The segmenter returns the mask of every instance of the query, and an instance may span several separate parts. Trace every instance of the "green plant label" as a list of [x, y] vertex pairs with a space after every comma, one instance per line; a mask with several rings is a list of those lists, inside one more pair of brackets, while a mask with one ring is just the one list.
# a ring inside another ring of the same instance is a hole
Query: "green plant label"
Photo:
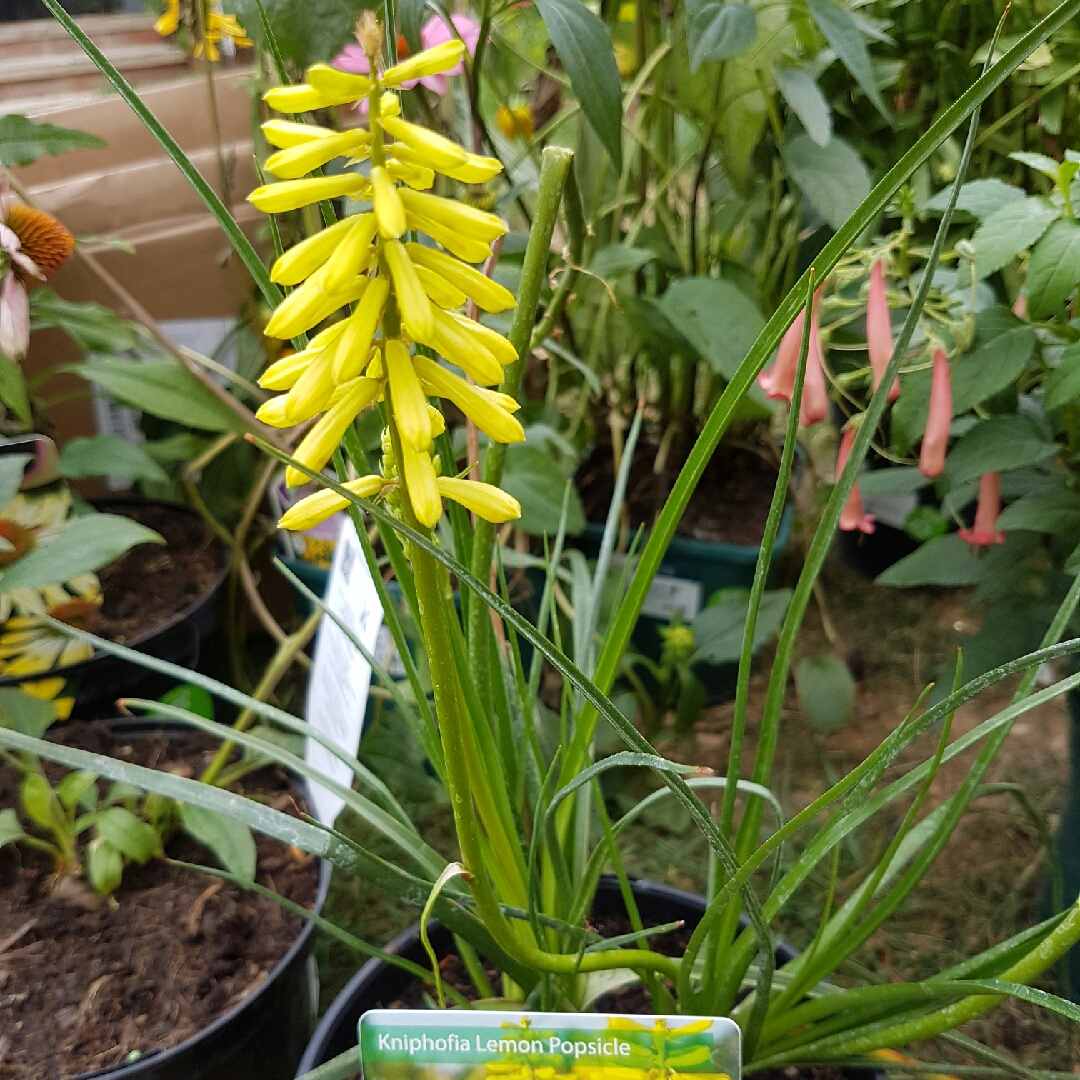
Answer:
[[579, 1080], [644, 1080], [660, 1074], [674, 1080], [683, 1075], [709, 1080], [739, 1080], [741, 1069], [740, 1029], [730, 1018], [569, 1013], [531, 1013], [499, 1011], [392, 1010], [367, 1011], [360, 1019], [358, 1037], [364, 1080], [558, 1080], [559, 1076]]

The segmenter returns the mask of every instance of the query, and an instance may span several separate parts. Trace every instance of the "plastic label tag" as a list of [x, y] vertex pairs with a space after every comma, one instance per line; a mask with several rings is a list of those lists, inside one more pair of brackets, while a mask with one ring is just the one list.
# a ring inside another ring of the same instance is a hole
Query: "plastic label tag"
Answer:
[[642, 614], [653, 618], [670, 621], [673, 615], [678, 614], [683, 622], [692, 622], [701, 609], [702, 585], [699, 581], [658, 574], [654, 577], [642, 606]]
[[658, 1076], [685, 1076], [700, 1080], [739, 1080], [741, 1069], [740, 1029], [730, 1018], [576, 1013], [537, 1013], [498, 1011], [447, 1011], [390, 1009], [368, 1011], [359, 1020], [358, 1039], [364, 1080], [460, 1080], [467, 1073], [470, 1080], [511, 1080], [540, 1076], [584, 1080], [595, 1077], [616, 1077], [620, 1080], [645, 1080]]

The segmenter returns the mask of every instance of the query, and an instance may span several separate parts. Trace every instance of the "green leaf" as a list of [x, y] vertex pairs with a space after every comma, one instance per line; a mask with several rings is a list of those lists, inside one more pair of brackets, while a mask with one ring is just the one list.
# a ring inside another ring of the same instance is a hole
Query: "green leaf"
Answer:
[[986, 472], [997, 471], [1002, 472], [1034, 465], [1051, 457], [1057, 452], [1056, 446], [1030, 417], [1023, 415], [993, 417], [979, 422], [960, 438], [946, 459], [946, 473], [952, 486], [977, 478]]
[[[522, 516], [515, 524], [529, 534], [555, 536], [558, 531], [567, 479], [565, 474], [551, 456], [539, 447], [526, 444], [515, 444], [507, 447], [504, 476], [501, 486], [521, 503]], [[571, 488], [567, 516], [566, 529], [567, 535], [578, 535], [584, 530], [586, 522], [583, 508], [576, 489]]]
[[981, 279], [1000, 269], [1037, 242], [1061, 213], [1045, 199], [1030, 197], [1008, 203], [985, 219], [974, 233], [971, 241], [975, 251], [975, 264], [976, 276]]
[[[379, 0], [262, 0], [271, 32], [284, 58], [302, 69], [316, 62], [329, 62], [354, 36], [357, 19], [364, 10], [374, 10], [383, 18], [383, 3]], [[236, 15], [250, 37], [262, 45], [264, 34], [255, 0], [225, 0], [224, 7], [225, 12]]]
[[949, 531], [950, 519], [934, 506], [918, 506], [907, 515], [904, 522], [904, 532], [915, 541], [923, 543], [935, 537], [943, 535]]
[[727, 380], [733, 376], [762, 329], [764, 320], [754, 303], [731, 281], [708, 277], [691, 277], [679, 280], [669, 288], [657, 304], [667, 321], [678, 330], [713, 368]]
[[1080, 396], [1080, 341], [1062, 351], [1058, 366], [1051, 372], [1045, 383], [1045, 395], [1044, 406], [1046, 410], [1057, 409]]
[[878, 469], [862, 473], [859, 478], [860, 491], [864, 495], [887, 496], [912, 494], [933, 482], [922, 476], [917, 466], [898, 466], [898, 467]]
[[610, 244], [597, 251], [590, 262], [588, 269], [591, 274], [605, 280], [609, 280], [634, 273], [656, 257], [654, 252], [646, 248], [632, 247], [620, 244]]
[[1030, 326], [1020, 324], [1018, 319], [1016, 327], [1001, 334], [974, 351], [961, 356], [953, 368], [951, 380], [953, 400], [953, 415], [960, 415], [1014, 383], [1029, 363], [1037, 342], [1036, 333]]
[[110, 806], [98, 815], [95, 822], [97, 833], [126, 857], [140, 865], [161, 852], [161, 840], [156, 830], [129, 810], [121, 806]]
[[122, 881], [123, 869], [123, 858], [119, 850], [101, 835], [94, 837], [87, 846], [86, 863], [86, 872], [90, 884], [99, 895], [108, 896], [118, 888]]
[[20, 793], [22, 805], [27, 814], [37, 825], [50, 830], [56, 825], [58, 816], [56, 799], [48, 781], [42, 773], [30, 772], [24, 777]]
[[189, 427], [218, 432], [245, 430], [245, 425], [235, 413], [177, 361], [170, 359], [139, 361], [106, 358], [71, 366], [67, 369], [104, 388], [120, 402], [133, 406], [150, 415], [184, 424]]
[[834, 0], [808, 0], [808, 7], [812, 18], [832, 48], [866, 95], [886, 120], [891, 122], [890, 114], [878, 88], [864, 34], [851, 12]]
[[803, 713], [814, 729], [825, 732], [835, 731], [847, 721], [853, 711], [855, 695], [855, 682], [845, 662], [837, 656], [826, 655], [816, 658], [803, 658], [797, 665], [795, 674], [796, 688]]
[[215, 710], [212, 697], [206, 689], [192, 684], [183, 684], [173, 688], [160, 698], [162, 703], [180, 708], [210, 720], [214, 719]]
[[1073, 219], [1063, 219], [1054, 223], [1038, 243], [1032, 253], [1023, 292], [1028, 298], [1030, 316], [1036, 319], [1047, 317], [1060, 309], [1080, 280], [1080, 225]]
[[745, 53], [757, 36], [757, 21], [754, 9], [744, 3], [715, 0], [686, 0], [686, 31], [691, 74], [695, 73], [703, 62], [731, 59]]
[[257, 859], [255, 843], [249, 827], [242, 822], [215, 811], [188, 803], [180, 803], [180, 820], [185, 830], [195, 839], [209, 849], [229, 872], [246, 881], [254, 881]]
[[852, 146], [840, 137], [834, 136], [826, 146], [819, 146], [808, 134], [800, 133], [785, 141], [783, 149], [784, 159], [792, 178], [823, 219], [834, 229], [838, 229], [869, 194], [871, 187], [870, 176], [865, 164]]
[[0, 810], [0, 849], [6, 845], [23, 839], [26, 835], [19, 823], [15, 810], [11, 808]]
[[398, 0], [397, 13], [399, 25], [412, 53], [421, 51], [422, 43], [420, 34], [425, 15], [427, 11], [429, 0]]
[[112, 562], [130, 548], [141, 543], [164, 543], [163, 538], [152, 530], [126, 517], [104, 514], [91, 514], [71, 521], [56, 539], [18, 559], [0, 578], [0, 589], [10, 591], [15, 589], [57, 584], [84, 573], [95, 571]]
[[84, 351], [99, 353], [119, 353], [134, 350], [139, 340], [132, 325], [119, 319], [114, 313], [96, 303], [67, 301], [48, 288], [40, 288], [30, 294], [31, 329], [35, 331], [48, 328], [59, 329], [73, 339]]
[[103, 148], [107, 145], [104, 140], [86, 132], [33, 121], [23, 115], [11, 113], [0, 117], [0, 162], [9, 167], [29, 166], [44, 154], [55, 156], [70, 150], [89, 148]]
[[970, 546], [956, 532], [929, 540], [914, 552], [893, 565], [876, 579], [876, 584], [898, 588], [906, 588], [930, 585], [947, 586], [960, 586], [974, 584], [980, 580], [982, 572], [982, 561], [974, 556]]
[[19, 366], [0, 351], [0, 401], [13, 412], [18, 420], [27, 427], [32, 426], [32, 416], [26, 384]]
[[0, 687], [0, 725], [35, 738], [41, 738], [57, 717], [56, 710], [53, 702], [40, 699], [16, 687]]
[[618, 175], [622, 168], [622, 97], [621, 82], [607, 26], [580, 0], [533, 0], [546, 26], [552, 43], [567, 72], [572, 88], [586, 118], [609, 155]]
[[68, 774], [59, 782], [55, 790], [56, 796], [64, 807], [69, 810], [78, 805], [83, 798], [94, 788], [98, 778], [97, 774], [87, 770], [78, 770]]
[[1080, 528], [1080, 495], [1066, 488], [1057, 487], [1028, 493], [1005, 508], [998, 519], [997, 528], [1003, 530], [1026, 530], [1034, 532], [1056, 534], [1073, 532]]
[[[1019, 188], [992, 177], [969, 181], [962, 186], [957, 202], [956, 209], [967, 213], [981, 221], [1007, 205], [1025, 199], [1025, 192]], [[921, 208], [925, 211], [944, 212], [952, 189], [946, 188], [939, 192]]]
[[60, 455], [61, 468], [64, 476], [70, 478], [79, 478], [95, 476], [114, 476], [134, 480], [167, 481], [168, 477], [162, 468], [146, 451], [143, 447], [119, 436], [111, 435], [100, 435], [92, 437], [81, 437], [70, 440], [63, 448]]
[[210, 440], [185, 431], [161, 440], [148, 441], [143, 444], [143, 448], [148, 455], [161, 465], [179, 461], [186, 461], [196, 457], [208, 447]]
[[[725, 589], [720, 592], [718, 602], [710, 602], [696, 617], [693, 624], [695, 647], [693, 662], [704, 662], [714, 664], [737, 662], [740, 656], [751, 591], [743, 589]], [[755, 652], [777, 632], [785, 614], [792, 594], [789, 588], [764, 592], [755, 626], [753, 648]]]
[[775, 73], [777, 87], [788, 105], [801, 122], [808, 136], [819, 146], [826, 147], [832, 136], [832, 115], [827, 101], [810, 72], [804, 68], [779, 68]]
[[1058, 176], [1059, 164], [1056, 160], [1044, 154], [1021, 151], [1015, 151], [1007, 155], [1013, 160], [1020, 162], [1032, 169], [1040, 172], [1056, 182]]
[[16, 495], [21, 484], [23, 478], [26, 465], [35, 458], [32, 454], [13, 453], [0, 455], [0, 508], [6, 507]]

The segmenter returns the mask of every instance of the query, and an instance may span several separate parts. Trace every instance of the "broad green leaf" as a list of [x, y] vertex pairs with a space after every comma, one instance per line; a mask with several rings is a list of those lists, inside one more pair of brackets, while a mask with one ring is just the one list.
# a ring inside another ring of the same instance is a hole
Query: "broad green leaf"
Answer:
[[1056, 444], [1049, 440], [1034, 420], [1024, 415], [994, 417], [979, 422], [960, 438], [949, 454], [946, 463], [946, 473], [952, 487], [977, 478], [987, 472], [1025, 468], [1050, 458], [1057, 452]]
[[975, 251], [975, 264], [976, 276], [981, 279], [1000, 269], [1037, 242], [1062, 212], [1043, 199], [1030, 197], [1008, 203], [985, 219], [974, 234], [971, 241]]
[[898, 467], [878, 469], [862, 473], [859, 478], [859, 485], [862, 494], [883, 496], [912, 494], [933, 482], [923, 477], [917, 466], [898, 466]]
[[0, 117], [0, 162], [9, 167], [29, 166], [44, 154], [55, 156], [70, 150], [89, 148], [103, 148], [108, 144], [99, 137], [82, 131], [32, 121], [24, 115], [11, 113]]
[[866, 95], [886, 120], [891, 120], [888, 109], [878, 88], [864, 34], [851, 12], [835, 0], [808, 0], [808, 7], [812, 18], [832, 48]]
[[163, 464], [180, 461], [186, 461], [196, 457], [208, 447], [210, 440], [188, 432], [184, 432], [159, 440], [148, 441], [143, 444], [143, 448], [147, 454], [157, 462]]
[[580, 0], [533, 0], [546, 26], [552, 43], [565, 68], [575, 95], [585, 116], [612, 160], [617, 174], [622, 170], [622, 87], [607, 26]]
[[1006, 507], [998, 519], [997, 528], [1005, 531], [1018, 530], [1055, 534], [1073, 532], [1080, 528], [1080, 495], [1066, 488], [1051, 488], [1043, 490], [1030, 492]]
[[19, 366], [0, 351], [0, 401], [27, 427], [32, 426], [32, 416], [26, 384]]
[[154, 828], [127, 809], [121, 806], [111, 806], [102, 811], [97, 817], [95, 823], [98, 834], [119, 851], [127, 858], [141, 864], [160, 853], [161, 847], [160, 837]]
[[708, 277], [692, 277], [680, 280], [671, 286], [657, 304], [667, 321], [678, 330], [711, 366], [726, 379], [731, 379], [763, 327], [764, 320], [753, 301], [731, 281]]
[[914, 552], [893, 565], [876, 579], [877, 584], [891, 587], [904, 588], [930, 585], [947, 586], [960, 586], [974, 584], [980, 580], [982, 572], [982, 561], [974, 556], [970, 546], [956, 534], [952, 533], [928, 541]]
[[953, 415], [960, 415], [1014, 383], [1026, 367], [1031, 358], [1037, 341], [1034, 329], [1026, 325], [1019, 325], [992, 339], [980, 348], [961, 356], [952, 370]]
[[81, 574], [95, 571], [112, 562], [130, 548], [141, 543], [164, 543], [162, 537], [152, 530], [126, 517], [104, 514], [91, 514], [71, 521], [59, 536], [48, 544], [33, 550], [16, 561], [0, 577], [0, 587], [3, 591], [61, 583]]
[[1052, 371], [1045, 384], [1045, 395], [1044, 407], [1048, 410], [1057, 409], [1080, 396], [1080, 343], [1075, 343], [1064, 350], [1061, 355], [1058, 366]]
[[832, 228], [837, 229], [844, 223], [871, 191], [871, 178], [866, 166], [854, 148], [840, 137], [835, 136], [824, 146], [819, 145], [806, 133], [799, 133], [784, 142], [783, 155], [792, 178], [819, 214]]
[[631, 247], [620, 244], [609, 244], [595, 253], [588, 267], [590, 274], [605, 280], [609, 280], [635, 272], [656, 257], [654, 252], [646, 248]]
[[754, 9], [744, 3], [715, 0], [686, 0], [686, 32], [691, 74], [695, 73], [703, 62], [727, 60], [741, 55], [752, 45], [757, 34], [757, 21]]
[[[1026, 197], [1023, 189], [1006, 183], [999, 179], [991, 177], [969, 181], [962, 186], [957, 202], [956, 209], [967, 213], [981, 221], [1009, 204], [1022, 200]], [[951, 191], [950, 187], [940, 191], [923, 206], [922, 210], [941, 212], [945, 210]]]
[[428, 11], [429, 0], [398, 0], [397, 9], [397, 14], [399, 25], [412, 53], [421, 51], [422, 43], [420, 34], [424, 18]]
[[1063, 219], [1054, 223], [1034, 248], [1029, 265], [1023, 293], [1028, 297], [1029, 311], [1032, 318], [1043, 318], [1059, 311], [1080, 280], [1080, 227], [1074, 219]]
[[254, 840], [250, 830], [246, 824], [215, 811], [188, 803], [180, 803], [180, 820], [185, 830], [195, 839], [209, 849], [229, 872], [246, 881], [253, 881], [256, 873], [257, 854]]
[[41, 738], [57, 716], [53, 702], [40, 699], [15, 687], [0, 687], [0, 725], [35, 738]]
[[119, 436], [111, 435], [101, 435], [92, 437], [81, 437], [70, 440], [62, 449], [60, 458], [63, 475], [69, 478], [80, 478], [94, 476], [114, 476], [134, 480], [167, 481], [168, 477], [162, 468], [146, 451], [143, 447]]
[[120, 402], [133, 406], [148, 414], [199, 429], [219, 432], [244, 430], [245, 426], [238, 416], [177, 361], [169, 359], [145, 361], [134, 361], [106, 358], [72, 366], [67, 369], [101, 386]]
[[1059, 163], [1048, 155], [1023, 151], [1014, 151], [1008, 155], [1011, 159], [1019, 162], [1045, 175], [1056, 182], [1058, 175]]
[[44, 775], [37, 772], [30, 772], [24, 778], [20, 792], [21, 801], [24, 809], [31, 820], [43, 828], [50, 829], [57, 823], [57, 804], [53, 791]]
[[212, 696], [202, 687], [191, 684], [183, 684], [173, 688], [160, 698], [162, 703], [180, 708], [210, 720], [214, 719], [215, 712]]
[[946, 534], [950, 527], [950, 519], [943, 514], [940, 510], [932, 506], [918, 506], [907, 515], [904, 521], [904, 532], [914, 540], [921, 544], [935, 537]]
[[[709, 604], [696, 617], [693, 624], [695, 646], [694, 661], [715, 664], [737, 662], [740, 657], [750, 595], [749, 589], [727, 589], [721, 591], [718, 602]], [[792, 594], [789, 588], [764, 592], [756, 621], [753, 647], [755, 652], [777, 632], [785, 614]]]
[[123, 321], [106, 308], [92, 302], [73, 302], [65, 300], [49, 288], [40, 288], [30, 294], [31, 329], [35, 331], [48, 328], [60, 329], [70, 337], [85, 351], [99, 353], [121, 353], [133, 350], [139, 341], [132, 325]]
[[55, 792], [62, 805], [69, 810], [77, 806], [94, 787], [98, 778], [97, 774], [87, 770], [79, 770], [67, 774], [57, 785]]
[[837, 656], [826, 655], [816, 658], [803, 658], [797, 665], [795, 675], [796, 688], [802, 710], [812, 727], [818, 731], [831, 732], [842, 726], [848, 719], [853, 711], [855, 695], [855, 682], [845, 662]]
[[20, 825], [14, 808], [7, 808], [0, 811], [0, 848], [24, 838], [26, 834]]
[[[383, 18], [383, 4], [372, 0], [292, 0], [262, 0], [271, 32], [284, 58], [301, 70], [316, 62], [329, 62], [354, 36], [357, 19], [364, 10], [374, 10]], [[228, 13], [236, 15], [248, 34], [260, 45], [264, 45], [261, 21], [255, 0], [224, 0], [223, 8]]]
[[827, 101], [810, 72], [802, 67], [782, 67], [775, 72], [777, 87], [788, 105], [803, 125], [808, 136], [821, 147], [827, 147], [832, 136], [832, 115]]
[[99, 895], [108, 896], [118, 888], [122, 881], [123, 869], [123, 858], [119, 850], [101, 835], [94, 837], [87, 846], [86, 861], [86, 872], [90, 884]]
[[[501, 486], [521, 503], [522, 516], [515, 524], [529, 534], [555, 536], [558, 531], [567, 479], [566, 475], [548, 453], [539, 447], [526, 444], [516, 444], [507, 447], [505, 471]], [[583, 508], [576, 490], [571, 487], [566, 527], [567, 535], [578, 535], [584, 530], [586, 522]]]
[[13, 453], [0, 455], [0, 508], [6, 507], [16, 495], [21, 484], [26, 466], [33, 458], [33, 454]]

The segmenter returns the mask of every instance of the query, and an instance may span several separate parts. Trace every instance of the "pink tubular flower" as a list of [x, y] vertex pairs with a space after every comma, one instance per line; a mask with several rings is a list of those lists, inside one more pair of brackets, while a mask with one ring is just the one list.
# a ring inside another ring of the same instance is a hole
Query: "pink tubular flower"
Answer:
[[25, 355], [29, 347], [30, 332], [28, 295], [25, 288], [17, 279], [12, 269], [8, 269], [0, 283], [0, 352], [13, 361], [18, 361]]
[[934, 355], [932, 380], [927, 424], [922, 443], [919, 465], [920, 473], [927, 478], [937, 478], [943, 471], [952, 418], [952, 398], [949, 365], [945, 352], [939, 348]]
[[757, 380], [769, 399], [784, 399], [790, 403], [793, 396], [806, 311], [802, 310], [784, 335], [777, 352], [777, 358], [772, 367], [760, 373]]
[[1005, 540], [1005, 532], [994, 529], [1000, 509], [1000, 490], [999, 473], [995, 471], [982, 474], [980, 481], [979, 495], [974, 525], [971, 529], [959, 529], [959, 536], [968, 543], [975, 545], [1002, 544]]
[[823, 355], [821, 345], [815, 298], [815, 307], [811, 317], [810, 341], [800, 411], [800, 425], [806, 427], [827, 418], [829, 410], [829, 400], [825, 380]]
[[[894, 345], [882, 263], [879, 259], [872, 268], [866, 318], [867, 330], [867, 348], [873, 374], [872, 389], [876, 391], [892, 356]], [[900, 392], [900, 383], [896, 378], [889, 393], [889, 401], [895, 400]]]
[[[793, 399], [801, 342], [805, 321], [805, 311], [801, 311], [783, 337], [777, 352], [777, 359], [770, 369], [759, 374], [758, 381], [769, 399], [784, 399], [790, 403]], [[810, 339], [800, 412], [800, 423], [805, 427], [824, 419], [828, 414], [829, 403], [823, 369], [823, 361], [816, 307], [820, 289], [815, 296], [815, 308], [811, 318]]]
[[1027, 298], [1022, 295], [1017, 297], [1012, 308], [1012, 312], [1016, 317], [1026, 321], [1028, 318], [1028, 309]]
[[[862, 500], [857, 480], [853, 487], [840, 517], [839, 528], [844, 531], [860, 531], [867, 534], [873, 533], [876, 527], [874, 515], [864, 514]], [[856, 433], [855, 428], [849, 428], [843, 433], [839, 450], [836, 471], [836, 480], [838, 481], [850, 454]]]

